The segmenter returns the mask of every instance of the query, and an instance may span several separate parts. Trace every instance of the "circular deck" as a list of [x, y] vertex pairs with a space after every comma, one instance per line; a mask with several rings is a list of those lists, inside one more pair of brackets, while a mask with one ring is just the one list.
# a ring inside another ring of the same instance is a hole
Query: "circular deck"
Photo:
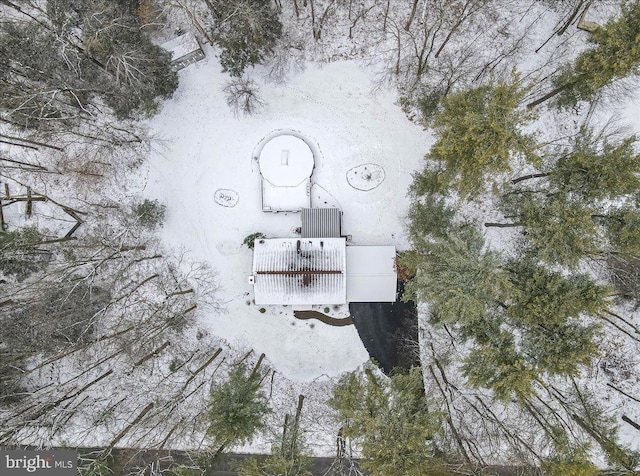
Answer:
[[261, 150], [259, 158], [259, 164], [260, 172], [264, 179], [275, 186], [282, 187], [293, 187], [298, 185], [311, 176], [314, 165], [314, 157], [312, 151], [305, 141], [292, 135], [279, 135], [268, 141]]

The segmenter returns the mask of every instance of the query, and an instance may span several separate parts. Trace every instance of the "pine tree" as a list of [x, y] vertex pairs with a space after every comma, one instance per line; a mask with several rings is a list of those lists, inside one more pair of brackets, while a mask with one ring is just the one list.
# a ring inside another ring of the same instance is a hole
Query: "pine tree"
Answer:
[[445, 238], [453, 229], [452, 220], [455, 214], [455, 210], [446, 204], [444, 199], [430, 194], [422, 197], [417, 197], [415, 193], [412, 194], [414, 200], [408, 213], [409, 223], [409, 232], [415, 243], [421, 243], [429, 237]]
[[553, 271], [537, 263], [529, 256], [523, 256], [506, 264], [513, 286], [506, 312], [510, 323], [521, 337], [520, 345], [521, 353], [537, 372], [552, 375], [577, 375], [581, 367], [590, 365], [593, 358], [599, 353], [596, 341], [600, 326], [585, 320], [585, 316], [596, 316], [605, 311], [608, 305], [607, 300], [608, 288], [594, 284], [592, 279], [585, 274], [570, 274]]
[[568, 457], [552, 457], [542, 463], [541, 468], [546, 476], [597, 476], [602, 473], [594, 464], [590, 462], [587, 455], [582, 454]]
[[22, 229], [13, 231], [4, 231], [0, 230], [0, 271], [7, 276], [14, 276], [19, 281], [24, 280], [31, 274], [46, 267], [51, 258], [51, 253], [44, 249], [40, 249], [39, 246], [43, 240], [42, 234], [34, 227], [26, 227]]
[[491, 333], [485, 332], [483, 338], [476, 341], [463, 363], [462, 370], [471, 385], [477, 387], [484, 387], [492, 390], [496, 398], [500, 400], [508, 400], [515, 396], [519, 398], [524, 398], [532, 393], [532, 384], [538, 374], [535, 368], [516, 348], [514, 336], [509, 332], [501, 331], [497, 325]]
[[595, 200], [614, 199], [619, 196], [635, 193], [640, 187], [640, 154], [636, 153], [634, 148], [637, 141], [635, 135], [616, 142], [609, 141], [604, 133], [595, 134], [593, 130], [583, 128], [576, 137], [569, 151], [562, 154], [557, 160], [548, 174], [549, 190], [573, 195], [583, 201], [591, 203]]
[[582, 314], [593, 315], [598, 314], [608, 307], [607, 299], [608, 291], [606, 287], [595, 284], [589, 276], [581, 273], [575, 274], [568, 274], [550, 270], [548, 267], [535, 262], [534, 258], [525, 255], [507, 262], [505, 267], [509, 272], [510, 280], [512, 284], [507, 312], [510, 319], [516, 322], [534, 325], [540, 323], [545, 325], [562, 323], [568, 318], [578, 319]]
[[637, 73], [640, 62], [640, 1], [623, 2], [620, 17], [610, 21], [604, 26], [594, 31], [589, 39], [595, 46], [581, 53], [573, 64], [566, 66], [561, 73], [554, 81], [555, 89], [540, 99], [529, 104], [530, 108], [556, 95], [555, 104], [560, 107], [575, 107], [579, 101], [592, 101], [599, 90], [616, 80]]
[[443, 425], [443, 415], [431, 408], [424, 389], [422, 373], [417, 367], [404, 374], [393, 374], [390, 379], [378, 377], [369, 369], [365, 370], [364, 375], [352, 373], [342, 377], [335, 388], [333, 396], [328, 404], [338, 412], [338, 418], [343, 427], [343, 435], [361, 443], [364, 460], [362, 467], [373, 475], [388, 476], [400, 474], [407, 475], [432, 475], [445, 474], [442, 462], [435, 457], [436, 447], [434, 439]]
[[640, 212], [636, 207], [624, 206], [619, 208], [610, 210], [602, 219], [605, 226], [610, 247], [613, 252], [636, 257], [640, 255]]
[[518, 105], [526, 91], [522, 86], [516, 74], [507, 82], [502, 82], [456, 93], [442, 99], [442, 111], [434, 118], [434, 130], [439, 138], [426, 157], [444, 165], [444, 177], [463, 197], [474, 196], [487, 189], [487, 184], [497, 176], [511, 171], [511, 161], [517, 156], [537, 165], [539, 160], [535, 152], [537, 148], [535, 138], [522, 132], [522, 127], [533, 117], [528, 113], [521, 110]]
[[260, 63], [273, 52], [276, 42], [282, 33], [282, 25], [279, 19], [278, 14], [269, 1], [261, 0], [211, 0], [207, 2], [213, 15], [217, 22], [214, 32], [214, 36], [221, 48], [220, 61], [224, 71], [228, 71], [232, 77], [240, 77], [247, 67]]
[[607, 202], [627, 203], [635, 197], [640, 186], [640, 155], [635, 152], [636, 138], [632, 136], [619, 140], [611, 140], [604, 131], [596, 135], [592, 130], [583, 128], [568, 149], [561, 152], [557, 159], [550, 158], [546, 172], [534, 173], [513, 179], [502, 197], [500, 206], [504, 214], [511, 221], [506, 223], [486, 223], [484, 226], [521, 227], [524, 241], [545, 261], [573, 267], [585, 256], [619, 252], [629, 255], [637, 252], [640, 241], [640, 231], [635, 211], [627, 205], [621, 207]]
[[429, 304], [431, 324], [437, 326], [444, 324], [462, 341], [470, 343], [472, 350], [465, 362], [463, 371], [471, 384], [492, 389], [498, 398], [507, 399], [513, 395], [524, 396], [530, 395], [532, 383], [543, 375], [576, 375], [583, 366], [589, 365], [598, 352], [597, 341], [599, 326], [592, 322], [584, 321], [584, 316], [597, 316], [607, 309], [608, 288], [596, 285], [587, 275], [555, 272], [537, 261], [541, 253], [540, 249], [531, 250], [526, 254], [505, 261], [502, 257], [484, 249], [484, 240], [475, 227], [457, 225], [445, 235], [436, 236], [428, 235], [413, 240], [417, 248], [410, 257], [418, 271], [406, 289], [421, 301]]
[[257, 431], [265, 427], [264, 418], [270, 411], [265, 393], [260, 389], [264, 373], [249, 370], [244, 364], [240, 364], [230, 372], [226, 381], [218, 386], [212, 385], [208, 405], [209, 427], [206, 435], [211, 438], [213, 446], [218, 447], [217, 453], [221, 453], [225, 448], [235, 444], [243, 444], [251, 441]]
[[533, 249], [539, 258], [549, 263], [557, 263], [574, 268], [585, 255], [600, 251], [602, 244], [598, 228], [591, 216], [599, 210], [595, 210], [583, 202], [568, 199], [566, 195], [556, 194], [548, 194], [544, 193], [515, 193], [504, 196], [501, 206], [503, 213], [511, 219], [511, 223], [485, 223], [485, 226], [512, 227], [522, 227], [525, 242]]
[[418, 272], [413, 280], [407, 284], [405, 296], [418, 302], [428, 302], [430, 306], [431, 320], [435, 323], [454, 324], [462, 329], [471, 329], [482, 324], [486, 317], [487, 309], [495, 306], [501, 295], [507, 292], [510, 285], [506, 276], [500, 270], [499, 256], [489, 251], [484, 250], [484, 238], [475, 227], [464, 225], [453, 230], [444, 238], [431, 237], [430, 241], [423, 238], [411, 238], [420, 245], [415, 254], [416, 267], [423, 272]]

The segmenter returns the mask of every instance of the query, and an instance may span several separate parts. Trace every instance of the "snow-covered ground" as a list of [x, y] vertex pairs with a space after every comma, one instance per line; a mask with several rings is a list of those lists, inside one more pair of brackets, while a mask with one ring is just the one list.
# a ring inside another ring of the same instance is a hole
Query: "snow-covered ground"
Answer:
[[[206, 316], [200, 325], [233, 344], [242, 345], [264, 353], [277, 371], [294, 381], [310, 381], [322, 376], [334, 376], [355, 369], [369, 357], [353, 326], [331, 327], [320, 322], [296, 320], [290, 307], [268, 306], [263, 314], [252, 302], [253, 294], [249, 281], [252, 253], [242, 242], [247, 235], [260, 231], [268, 237], [291, 237], [300, 223], [299, 213], [266, 213], [261, 210], [260, 174], [251, 153], [264, 136], [277, 129], [295, 129], [317, 143], [321, 152], [311, 179], [313, 184], [312, 205], [322, 206], [329, 199], [343, 210], [343, 234], [352, 235], [353, 244], [396, 245], [399, 249], [408, 247], [403, 221], [408, 203], [406, 196], [412, 172], [420, 167], [422, 158], [429, 147], [430, 136], [419, 126], [410, 122], [396, 103], [396, 92], [375, 90], [369, 75], [354, 62], [337, 62], [322, 66], [312, 65], [284, 85], [262, 85], [261, 95], [268, 105], [255, 116], [236, 118], [225, 103], [221, 90], [229, 76], [222, 74], [213, 51], [208, 50], [207, 59], [180, 72], [180, 85], [173, 98], [166, 102], [150, 124], [154, 136], [159, 140], [149, 164], [145, 194], [167, 205], [167, 218], [161, 234], [166, 245], [183, 249], [197, 259], [207, 262], [217, 271], [220, 287], [218, 295], [224, 309], [220, 314]], [[347, 183], [347, 170], [369, 162], [384, 168], [385, 179], [377, 188], [367, 191], [356, 190]], [[218, 189], [237, 192], [236, 206], [221, 206], [213, 200]]]

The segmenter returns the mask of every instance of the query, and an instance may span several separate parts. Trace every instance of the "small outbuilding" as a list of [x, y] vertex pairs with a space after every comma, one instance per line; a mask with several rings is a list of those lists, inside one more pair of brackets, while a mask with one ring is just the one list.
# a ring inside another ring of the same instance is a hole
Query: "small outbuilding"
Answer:
[[263, 146], [258, 159], [260, 172], [262, 176], [262, 205], [263, 211], [277, 212], [282, 211], [297, 212], [305, 208], [310, 208], [310, 190], [311, 186], [310, 179], [314, 166], [314, 158], [313, 153], [308, 144], [300, 138], [293, 135], [285, 134], [274, 137]]
[[188, 33], [179, 36], [160, 45], [165, 49], [170, 52], [172, 56], [171, 67], [173, 71], [178, 71], [192, 64], [205, 58], [205, 55], [201, 47], [196, 38], [193, 34]]

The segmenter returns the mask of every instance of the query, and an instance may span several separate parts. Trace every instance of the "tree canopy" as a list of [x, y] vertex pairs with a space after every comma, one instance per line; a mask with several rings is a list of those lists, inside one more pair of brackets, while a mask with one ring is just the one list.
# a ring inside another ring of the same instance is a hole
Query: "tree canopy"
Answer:
[[206, 434], [212, 439], [215, 446], [227, 447], [234, 444], [243, 444], [251, 441], [258, 430], [264, 428], [264, 418], [270, 411], [265, 393], [261, 389], [262, 380], [264, 376], [262, 372], [250, 371], [242, 363], [229, 373], [228, 379], [220, 385], [212, 385], [208, 405], [209, 427]]
[[214, 35], [222, 50], [220, 57], [220, 63], [225, 71], [236, 77], [240, 77], [247, 67], [260, 63], [273, 52], [276, 41], [282, 33], [282, 25], [270, 0], [209, 0], [210, 7], [216, 21], [214, 29]]
[[[518, 106], [526, 91], [515, 73], [508, 81], [502, 81], [472, 89], [460, 91], [442, 98], [441, 109], [433, 121], [433, 127], [438, 139], [425, 158], [441, 164], [439, 187], [439, 192], [444, 192], [447, 186], [457, 191], [463, 196], [475, 196], [487, 189], [487, 184], [492, 182], [500, 175], [510, 172], [512, 162], [516, 157], [537, 164], [539, 159], [536, 153], [537, 146], [534, 138], [521, 129], [531, 119], [532, 115]], [[417, 182], [416, 187], [424, 186]]]
[[351, 373], [341, 377], [328, 404], [337, 411], [339, 421], [344, 424], [343, 430], [344, 436], [361, 441], [364, 460], [362, 467], [373, 475], [388, 476], [400, 474], [407, 475], [429, 475], [448, 474], [443, 469], [442, 462], [435, 456], [436, 446], [433, 441], [441, 426], [443, 417], [439, 411], [430, 407], [428, 398], [425, 394], [422, 374], [419, 368], [414, 368], [405, 374], [399, 373], [392, 375], [390, 379], [375, 376], [371, 370], [365, 370], [364, 374]]
[[621, 13], [618, 18], [610, 20], [606, 25], [595, 30], [588, 39], [594, 46], [580, 54], [573, 64], [566, 66], [562, 72], [554, 81], [558, 94], [555, 101], [558, 106], [565, 107], [573, 107], [580, 101], [591, 101], [600, 89], [610, 84], [615, 80], [637, 73], [640, 62], [640, 2], [636, 1], [622, 3]]
[[30, 16], [19, 22], [5, 22], [0, 33], [1, 70], [0, 76], [3, 86], [0, 95], [0, 108], [22, 127], [51, 126], [51, 119], [73, 121], [79, 115], [86, 114], [89, 104], [101, 106], [105, 103], [122, 119], [142, 110], [152, 111], [154, 99], [158, 97], [168, 98], [177, 86], [177, 75], [170, 68], [170, 54], [151, 42], [130, 4], [114, 2], [108, 4], [93, 0], [89, 2], [47, 2], [46, 16]]

